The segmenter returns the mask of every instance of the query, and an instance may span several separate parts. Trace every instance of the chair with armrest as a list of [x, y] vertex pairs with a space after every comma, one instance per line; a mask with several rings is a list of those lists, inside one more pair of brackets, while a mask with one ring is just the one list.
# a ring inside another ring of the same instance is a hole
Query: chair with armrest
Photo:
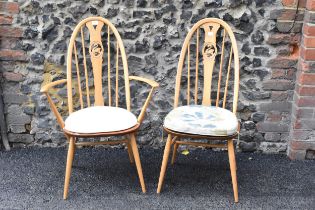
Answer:
[[[136, 133], [142, 123], [147, 108], [154, 91], [158, 86], [157, 82], [137, 76], [129, 76], [128, 71], [128, 67], [125, 50], [122, 40], [115, 26], [108, 20], [101, 17], [90, 17], [81, 21], [75, 28], [70, 39], [67, 56], [67, 78], [50, 83], [42, 87], [41, 92], [46, 95], [50, 106], [57, 119], [58, 124], [62, 129], [68, 140], [69, 144], [66, 167], [63, 199], [67, 199], [72, 165], [74, 155], [76, 146], [88, 146], [108, 144], [108, 145], [123, 144], [127, 145], [130, 162], [135, 163], [143, 193], [146, 191], [139, 154], [136, 141]], [[138, 117], [131, 112], [131, 104], [130, 87], [129, 82], [133, 80], [144, 83], [152, 87]], [[62, 84], [66, 84], [67, 88], [68, 106], [69, 114], [64, 121], [50, 94], [50, 89]], [[117, 139], [109, 141], [78, 141], [78, 138], [103, 137], [109, 137], [112, 136], [125, 136], [125, 139]]]

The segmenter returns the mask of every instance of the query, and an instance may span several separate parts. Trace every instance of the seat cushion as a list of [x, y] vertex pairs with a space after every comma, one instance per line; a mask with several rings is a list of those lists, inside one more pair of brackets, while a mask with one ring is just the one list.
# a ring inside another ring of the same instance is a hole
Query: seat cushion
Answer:
[[91, 133], [112, 132], [119, 131], [131, 128], [137, 124], [137, 120], [136, 116], [127, 110], [122, 108], [105, 106], [96, 106], [82, 109], [78, 111], [71, 113], [65, 121], [65, 129], [68, 131], [78, 133]]
[[171, 111], [166, 117], [164, 123], [164, 127], [171, 130], [178, 132], [192, 134], [200, 135], [217, 136], [225, 136], [232, 135], [236, 133], [238, 129], [238, 121], [236, 117], [233, 113], [228, 110], [219, 107], [209, 106], [193, 105], [188, 106], [184, 106], [178, 107]]

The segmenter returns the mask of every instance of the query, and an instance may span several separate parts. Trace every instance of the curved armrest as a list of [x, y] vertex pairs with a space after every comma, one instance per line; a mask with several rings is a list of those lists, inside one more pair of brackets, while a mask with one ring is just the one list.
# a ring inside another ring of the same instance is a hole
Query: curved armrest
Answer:
[[61, 80], [58, 80], [45, 85], [41, 88], [40, 92], [45, 94], [47, 98], [49, 104], [56, 118], [58, 123], [61, 128], [64, 128], [64, 122], [61, 115], [58, 110], [56, 106], [50, 96], [48, 92], [49, 89], [53, 87], [67, 82], [66, 78]]
[[41, 93], [45, 93], [48, 92], [49, 89], [53, 87], [67, 82], [67, 79], [60, 79], [62, 80], [58, 80], [47, 84], [42, 87], [40, 91]]
[[135, 80], [144, 82], [150, 85], [154, 88], [156, 88], [160, 85], [158, 83], [152, 80], [136, 76], [129, 76], [130, 81], [131, 80]]
[[148, 84], [152, 87], [150, 92], [149, 93], [145, 102], [138, 117], [138, 122], [140, 123], [142, 122], [148, 105], [151, 99], [154, 89], [158, 87], [159, 85], [158, 83], [152, 80], [136, 76], [129, 76], [130, 81], [131, 80], [135, 80], [147, 83]]

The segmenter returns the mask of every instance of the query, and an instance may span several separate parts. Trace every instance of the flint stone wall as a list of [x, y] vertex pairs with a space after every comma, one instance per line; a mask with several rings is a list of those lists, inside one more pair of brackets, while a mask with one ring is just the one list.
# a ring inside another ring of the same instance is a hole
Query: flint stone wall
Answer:
[[[2, 16], [8, 18], [2, 25], [1, 59], [2, 81], [10, 143], [14, 146], [55, 146], [64, 145], [65, 137], [58, 126], [45, 97], [39, 91], [42, 85], [48, 81], [65, 78], [65, 62], [68, 41], [75, 26], [81, 19], [91, 16], [102, 16], [109, 19], [117, 28], [123, 39], [128, 59], [130, 75], [139, 75], [153, 79], [160, 83], [160, 87], [154, 95], [153, 100], [148, 109], [147, 116], [138, 135], [140, 144], [158, 147], [162, 146], [162, 123], [165, 116], [172, 108], [177, 64], [182, 44], [189, 28], [200, 19], [208, 17], [222, 18], [231, 25], [237, 38], [240, 55], [241, 77], [238, 115], [241, 120], [241, 132], [237, 147], [242, 151], [285, 152], [287, 148], [290, 126], [291, 104], [295, 81], [297, 58], [295, 53], [298, 47], [303, 16], [303, 9], [295, 16], [295, 9], [284, 9], [281, 0], [187, 0], [181, 1], [159, 0], [78, 0], [74, 1], [48, 0], [18, 0], [7, 4]], [[145, 98], [133, 100], [134, 111], [138, 113]], [[133, 84], [131, 88], [148, 88]], [[64, 97], [66, 93], [62, 91], [58, 93]]]

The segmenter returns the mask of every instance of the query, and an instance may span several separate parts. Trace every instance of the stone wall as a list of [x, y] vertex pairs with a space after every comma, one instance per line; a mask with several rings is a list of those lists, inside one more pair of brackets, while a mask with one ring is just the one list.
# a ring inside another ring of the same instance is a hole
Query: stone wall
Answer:
[[[175, 76], [180, 49], [188, 29], [197, 21], [206, 17], [216, 17], [227, 21], [232, 27], [238, 41], [241, 65], [241, 79], [239, 105], [239, 116], [242, 122], [240, 138], [238, 142], [239, 151], [259, 151], [271, 153], [286, 152], [290, 133], [292, 101], [294, 91], [300, 39], [300, 33], [304, 16], [305, 1], [301, 0], [297, 11], [297, 0], [204, 0], [187, 0], [181, 1], [159, 0], [78, 0], [74, 1], [50, 0], [40, 1], [20, 0], [0, 3], [1, 45], [0, 55], [6, 114], [10, 141], [13, 146], [30, 145], [56, 146], [64, 144], [65, 140], [49, 108], [45, 97], [38, 92], [42, 84], [56, 78], [65, 78], [65, 58], [68, 41], [74, 27], [82, 18], [99, 15], [109, 19], [117, 28], [122, 36], [126, 49], [131, 75], [140, 75], [156, 80], [161, 85], [150, 105], [146, 119], [139, 133], [139, 140], [141, 145], [161, 146], [162, 129], [161, 125], [165, 115], [172, 108]], [[135, 105], [140, 107], [143, 100], [137, 100]]]

